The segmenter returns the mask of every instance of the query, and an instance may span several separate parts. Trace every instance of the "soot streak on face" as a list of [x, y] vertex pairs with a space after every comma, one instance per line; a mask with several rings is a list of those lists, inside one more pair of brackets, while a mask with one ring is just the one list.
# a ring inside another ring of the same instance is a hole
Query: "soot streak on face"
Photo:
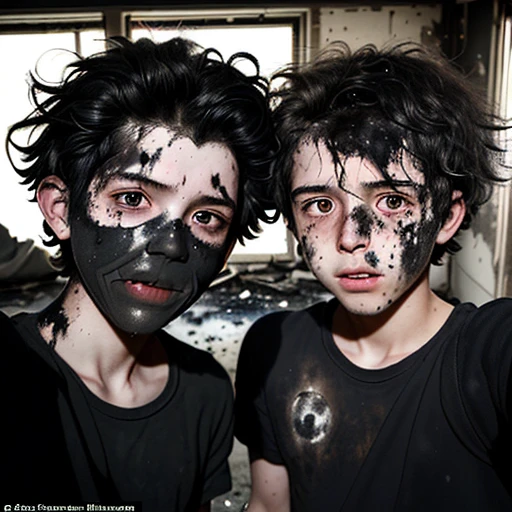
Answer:
[[411, 277], [419, 273], [429, 260], [433, 241], [438, 230], [438, 223], [434, 220], [425, 220], [423, 216], [420, 222], [413, 222], [399, 229], [400, 242], [403, 248], [401, 259], [401, 267], [407, 276]]
[[211, 182], [214, 189], [219, 191], [224, 199], [231, 201], [231, 199], [228, 194], [225, 187], [221, 184], [220, 180], [220, 176], [218, 173], [214, 175], [212, 175]]
[[374, 223], [373, 216], [367, 207], [363, 205], [361, 205], [354, 208], [351, 213], [350, 217], [356, 224], [356, 233], [360, 236], [367, 239], [370, 237]]
[[301, 238], [301, 246], [303, 251], [303, 255], [306, 260], [309, 264], [312, 264], [312, 259], [314, 258], [316, 251], [313, 245], [309, 243], [308, 238], [305, 234]]

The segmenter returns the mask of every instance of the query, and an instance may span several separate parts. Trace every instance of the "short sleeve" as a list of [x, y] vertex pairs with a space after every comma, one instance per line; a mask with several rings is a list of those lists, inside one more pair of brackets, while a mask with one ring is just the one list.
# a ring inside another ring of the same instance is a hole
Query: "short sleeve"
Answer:
[[452, 343], [445, 354], [444, 363], [442, 397], [444, 409], [456, 432], [468, 448], [481, 460], [494, 465], [506, 450], [503, 443], [507, 444], [511, 425], [512, 405], [512, 299], [497, 299], [473, 310], [464, 327], [460, 330], [456, 343]]
[[263, 458], [275, 464], [284, 464], [283, 460], [277, 445], [275, 433], [268, 409], [266, 391], [266, 383], [270, 366], [271, 355], [277, 350], [280, 342], [278, 335], [281, 331], [282, 314], [275, 313], [258, 320], [249, 330], [244, 339], [238, 361], [235, 385], [235, 437], [243, 444], [247, 446], [252, 459]]
[[215, 408], [214, 419], [211, 424], [209, 435], [210, 442], [208, 452], [208, 458], [204, 472], [203, 487], [201, 498], [201, 503], [205, 503], [231, 489], [231, 478], [228, 459], [233, 447], [233, 405], [234, 399], [231, 381], [226, 373], [225, 378], [222, 383], [221, 390], [215, 400], [217, 407]]
[[511, 421], [511, 391], [512, 341], [512, 299], [499, 299], [481, 306], [468, 324], [464, 337], [466, 342], [460, 344], [458, 353], [459, 365], [459, 380], [468, 411], [475, 427], [479, 430], [479, 435], [488, 439], [495, 439], [505, 424], [509, 432]]

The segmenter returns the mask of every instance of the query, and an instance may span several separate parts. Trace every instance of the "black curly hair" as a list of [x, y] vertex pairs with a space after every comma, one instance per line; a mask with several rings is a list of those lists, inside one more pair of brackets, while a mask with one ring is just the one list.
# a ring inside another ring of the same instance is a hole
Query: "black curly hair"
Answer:
[[[452, 191], [460, 190], [468, 211], [460, 229], [467, 229], [479, 207], [489, 199], [494, 185], [506, 179], [498, 171], [497, 165], [503, 152], [495, 141], [495, 132], [505, 128], [504, 123], [491, 113], [481, 93], [474, 89], [461, 73], [444, 58], [417, 44], [404, 43], [378, 50], [374, 45], [366, 45], [353, 52], [343, 42], [335, 42], [325, 49], [313, 61], [302, 66], [293, 65], [276, 72], [272, 78], [281, 83], [272, 94], [274, 124], [280, 144], [280, 150], [274, 164], [273, 188], [276, 204], [294, 230], [290, 191], [293, 156], [299, 144], [308, 137], [315, 143], [323, 141], [329, 149], [341, 180], [344, 170], [340, 156], [358, 155], [369, 159], [380, 171], [385, 179], [390, 179], [386, 170], [391, 160], [406, 154], [425, 176], [426, 185], [432, 196], [436, 214], [444, 223], [450, 211]], [[435, 245], [431, 262], [438, 265], [446, 251], [452, 254], [461, 248], [454, 238], [443, 245]]]
[[[123, 37], [115, 37], [108, 40], [107, 50], [87, 58], [78, 58], [68, 65], [66, 78], [57, 85], [48, 84], [32, 73], [30, 90], [35, 109], [27, 118], [14, 124], [8, 131], [6, 145], [11, 163], [29, 189], [35, 191], [46, 176], [57, 175], [69, 188], [70, 210], [86, 200], [88, 186], [96, 175], [105, 171], [108, 161], [122, 153], [134, 128], [145, 128], [159, 125], [178, 130], [188, 136], [198, 145], [208, 142], [224, 143], [234, 153], [239, 169], [239, 195], [235, 231], [239, 240], [254, 238], [260, 230], [259, 221], [272, 222], [265, 199], [270, 175], [270, 162], [277, 148], [268, 105], [268, 81], [260, 76], [258, 62], [252, 55], [238, 52], [225, 61], [216, 49], [205, 49], [189, 40], [176, 37], [160, 44], [144, 38], [134, 43]], [[65, 275], [74, 265], [68, 241], [60, 242], [46, 222], [43, 227], [49, 239], [44, 242], [50, 246], [60, 245], [59, 263]], [[241, 58], [254, 63], [255, 73], [250, 77], [234, 67]], [[30, 133], [25, 145], [14, 140], [16, 134], [27, 129]], [[12, 149], [19, 151], [23, 165], [15, 165], [11, 153]]]

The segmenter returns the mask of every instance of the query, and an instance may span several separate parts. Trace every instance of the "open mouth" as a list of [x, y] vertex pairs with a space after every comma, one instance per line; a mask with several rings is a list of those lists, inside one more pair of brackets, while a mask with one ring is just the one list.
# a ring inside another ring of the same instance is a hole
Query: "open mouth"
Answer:
[[163, 304], [169, 299], [173, 292], [172, 290], [162, 288], [141, 282], [128, 280], [124, 282], [125, 288], [129, 294], [143, 301], [155, 304]]
[[371, 291], [378, 283], [381, 277], [381, 274], [358, 271], [344, 273], [338, 276], [338, 280], [342, 287], [348, 291], [361, 291], [359, 292]]
[[360, 280], [358, 279], [367, 279], [373, 277], [377, 277], [377, 275], [376, 274], [362, 273], [358, 273], [356, 274], [345, 274], [341, 276], [343, 278]]

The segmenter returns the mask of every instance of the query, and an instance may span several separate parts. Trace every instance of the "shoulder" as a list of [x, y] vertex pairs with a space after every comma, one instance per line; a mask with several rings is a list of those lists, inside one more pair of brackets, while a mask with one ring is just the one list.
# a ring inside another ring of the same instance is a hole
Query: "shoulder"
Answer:
[[[465, 304], [461, 305], [466, 314], [456, 335], [445, 353], [442, 377], [442, 398], [444, 409], [453, 427], [466, 445], [482, 460], [488, 460], [488, 454], [499, 434], [502, 423], [501, 418], [506, 417], [510, 401], [508, 393], [512, 364], [512, 299], [497, 299], [478, 307]], [[472, 426], [467, 428], [468, 423]]]
[[481, 321], [495, 319], [508, 319], [512, 317], [512, 298], [502, 298], [493, 300], [482, 305], [474, 310], [473, 314], [475, 318]]
[[[243, 366], [244, 372], [248, 371], [260, 373], [273, 366], [277, 359], [282, 360], [288, 360], [294, 357], [301, 357], [302, 350], [313, 345], [311, 339], [320, 337], [320, 328], [325, 322], [326, 316], [330, 308], [334, 305], [333, 301], [317, 303], [305, 309], [294, 311], [273, 312], [258, 319], [248, 330], [243, 341], [239, 356], [238, 367]], [[237, 367], [237, 374], [240, 374]]]
[[508, 343], [512, 334], [512, 299], [506, 298], [501, 298], [489, 302], [479, 307], [475, 307], [468, 316], [463, 332], [463, 341], [470, 340], [470, 345], [475, 348], [479, 347], [500, 347]]
[[12, 317], [10, 317], [3, 312], [0, 312], [0, 323], [1, 341], [4, 351], [9, 350], [12, 356], [18, 351], [20, 355], [25, 354], [29, 351], [29, 345], [32, 345], [31, 341], [35, 337], [30, 335], [32, 322], [34, 322], [35, 314], [20, 313]]
[[207, 389], [211, 387], [217, 391], [220, 387], [230, 391], [231, 383], [229, 375], [225, 369], [210, 353], [179, 340], [163, 330], [159, 332], [159, 336], [169, 355], [169, 359], [176, 364], [183, 379], [197, 381], [201, 381]]
[[282, 311], [270, 313], [258, 319], [251, 327], [248, 331], [244, 343], [248, 343], [250, 339], [255, 338], [269, 340], [276, 337], [281, 337], [289, 333], [293, 334], [301, 332], [309, 326], [316, 327], [323, 324], [327, 309], [332, 305], [333, 301], [323, 301], [312, 305], [305, 309], [294, 311]]

